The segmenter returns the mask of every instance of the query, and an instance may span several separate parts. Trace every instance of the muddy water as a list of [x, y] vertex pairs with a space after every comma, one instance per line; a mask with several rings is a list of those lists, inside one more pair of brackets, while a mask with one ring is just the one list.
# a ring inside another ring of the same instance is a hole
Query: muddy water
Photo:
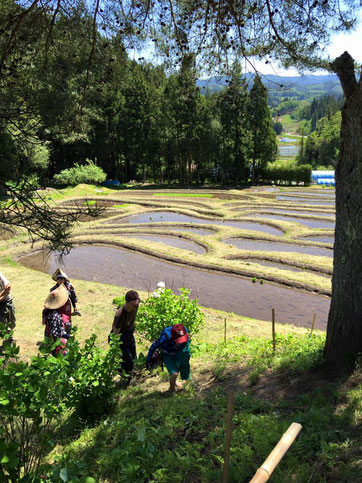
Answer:
[[283, 195], [290, 196], [298, 196], [303, 195], [323, 197], [329, 197], [333, 198], [335, 197], [335, 193], [334, 191], [328, 192], [307, 191], [303, 192], [299, 191], [292, 191], [288, 192], [287, 191], [283, 192]]
[[308, 246], [295, 245], [291, 244], [286, 244], [270, 242], [266, 242], [237, 238], [225, 240], [225, 242], [243, 250], [257, 250], [279, 252], [290, 252], [306, 254], [311, 255], [333, 257], [333, 250], [327, 248]]
[[210, 224], [228, 226], [232, 226], [240, 229], [261, 231], [273, 235], [280, 235], [284, 233], [281, 230], [265, 224], [239, 221], [219, 220], [211, 220], [198, 218], [171, 212], [150, 212], [121, 219], [119, 222], [124, 223], [137, 224], [159, 222], [184, 222], [199, 224]]
[[287, 216], [281, 216], [269, 214], [256, 214], [255, 217], [259, 217], [277, 220], [284, 221], [290, 221], [298, 223], [307, 226], [311, 228], [327, 228], [334, 229], [335, 225], [334, 219], [330, 221], [324, 220], [315, 220], [302, 218], [298, 218]]
[[250, 259], [251, 262], [254, 262], [260, 265], [285, 270], [296, 272], [301, 272], [308, 273], [320, 276], [326, 278], [331, 278], [331, 275], [308, 270], [304, 270], [298, 267], [297, 267], [290, 265], [279, 263], [264, 260], [258, 259]]
[[303, 240], [314, 241], [323, 243], [327, 243], [334, 244], [334, 236], [308, 236], [306, 237], [301, 237], [298, 239]]
[[334, 217], [335, 215], [334, 213], [318, 212], [314, 211], [310, 211], [292, 210], [287, 210], [277, 209], [279, 210], [274, 210], [272, 211], [276, 214], [284, 214], [282, 213], [291, 214], [297, 214], [309, 216], [311, 215], [313, 216], [330, 217]]
[[[277, 322], [286, 323], [292, 323], [296, 325], [310, 327], [313, 313], [317, 314], [318, 328], [325, 330], [330, 302], [329, 298], [278, 286], [266, 283], [262, 284], [252, 283], [250, 279], [229, 275], [215, 273], [169, 263], [147, 256], [115, 248], [91, 246], [82, 246], [74, 248], [65, 258], [64, 270], [71, 279], [75, 278], [105, 283], [142, 290], [153, 291], [159, 279], [165, 281], [167, 287], [175, 290], [184, 286], [192, 290], [192, 298], [198, 298], [202, 305], [239, 314], [258, 319], [271, 320], [271, 309], [275, 308]], [[26, 266], [47, 272], [51, 274], [58, 265], [55, 256], [51, 255], [46, 266], [42, 262], [42, 255], [38, 253], [25, 257], [20, 261]], [[81, 293], [78, 293], [80, 300], [81, 305]]]
[[327, 201], [323, 199], [315, 199], [313, 200], [309, 198], [301, 198], [289, 196], [276, 196], [276, 200], [279, 201], [286, 201], [293, 202], [301, 204], [309, 204], [324, 205], [335, 206], [335, 201]]
[[153, 242], [160, 242], [165, 244], [171, 246], [191, 251], [195, 253], [202, 254], [206, 252], [206, 249], [200, 245], [194, 242], [175, 236], [176, 237], [168, 236], [157, 235], [139, 234], [138, 233], [132, 234], [128, 234], [130, 233], [124, 234], [122, 232], [121, 236], [130, 236], [137, 239], [146, 240]]
[[214, 231], [203, 229], [194, 228], [186, 227], [171, 227], [172, 231], [182, 231], [187, 232], [194, 233], [198, 235], [209, 235], [215, 233]]

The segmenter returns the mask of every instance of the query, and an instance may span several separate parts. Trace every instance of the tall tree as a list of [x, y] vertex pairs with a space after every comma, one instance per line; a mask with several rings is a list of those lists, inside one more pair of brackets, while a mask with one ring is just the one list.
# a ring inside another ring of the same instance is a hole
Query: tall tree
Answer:
[[248, 118], [251, 135], [252, 180], [253, 184], [257, 180], [259, 171], [267, 165], [267, 163], [275, 160], [277, 156], [278, 150], [275, 131], [273, 127], [272, 119], [267, 100], [267, 91], [263, 84], [259, 75], [255, 75], [253, 86], [250, 91], [250, 97], [248, 105]]
[[336, 169], [336, 219], [334, 253], [334, 266], [332, 282], [332, 293], [331, 306], [329, 314], [325, 350], [325, 357], [331, 365], [340, 365], [353, 361], [362, 351], [362, 250], [362, 186], [360, 182], [362, 175], [362, 75], [357, 82], [354, 70], [354, 62], [351, 56], [346, 52], [334, 61], [332, 67], [339, 77], [346, 99], [342, 112], [341, 142], [339, 158]]
[[221, 153], [223, 161], [223, 173], [224, 181], [243, 181], [248, 178], [248, 160], [250, 152], [250, 135], [247, 116], [247, 111], [248, 95], [245, 80], [242, 76], [240, 64], [234, 61], [231, 71], [231, 76], [227, 87], [221, 94], [219, 98], [219, 105], [220, 119], [222, 127], [222, 142]]

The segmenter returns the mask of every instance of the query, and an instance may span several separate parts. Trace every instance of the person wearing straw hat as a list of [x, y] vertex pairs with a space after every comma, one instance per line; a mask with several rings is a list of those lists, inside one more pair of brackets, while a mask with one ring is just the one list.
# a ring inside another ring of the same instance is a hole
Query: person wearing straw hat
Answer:
[[68, 299], [63, 306], [59, 310], [68, 333], [70, 333], [71, 327], [72, 305], [73, 307], [73, 315], [80, 315], [77, 309], [76, 304], [78, 299], [74, 288], [70, 282], [68, 277], [65, 272], [59, 268], [53, 273], [52, 279], [57, 283], [50, 290], [51, 292], [55, 290], [62, 285], [67, 289], [68, 293]]
[[68, 291], [63, 284], [62, 284], [48, 295], [44, 303], [43, 316], [43, 325], [45, 325], [45, 337], [51, 337], [55, 342], [60, 338], [60, 342], [51, 353], [56, 356], [60, 351], [64, 356], [67, 352], [66, 347], [67, 342], [70, 337], [65, 328], [65, 324], [62, 318], [62, 316], [59, 310], [64, 306], [69, 298]]

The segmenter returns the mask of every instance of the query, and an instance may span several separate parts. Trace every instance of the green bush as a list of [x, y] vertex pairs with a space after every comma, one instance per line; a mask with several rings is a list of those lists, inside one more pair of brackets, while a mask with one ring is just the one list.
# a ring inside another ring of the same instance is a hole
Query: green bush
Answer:
[[60, 185], [66, 185], [75, 186], [81, 183], [90, 184], [99, 184], [106, 180], [106, 174], [100, 167], [96, 166], [92, 160], [86, 159], [86, 165], [79, 165], [77, 162], [72, 168], [64, 170], [54, 176], [53, 180], [55, 184]]
[[298, 165], [293, 165], [283, 166], [270, 164], [267, 168], [265, 168], [262, 174], [262, 179], [267, 183], [273, 182], [277, 184], [289, 183], [290, 185], [292, 182], [301, 183], [306, 185], [311, 183], [311, 178], [312, 166], [308, 164]]
[[69, 352], [66, 358], [68, 365], [68, 370], [69, 376], [68, 381], [67, 396], [65, 402], [66, 406], [71, 409], [75, 409], [78, 414], [84, 418], [95, 415], [99, 415], [105, 412], [109, 407], [115, 392], [115, 383], [114, 378], [118, 373], [119, 368], [121, 364], [121, 353], [119, 343], [111, 344], [107, 351], [101, 349], [95, 346], [96, 339], [96, 335], [92, 334], [90, 338], [86, 340], [83, 347], [80, 347], [79, 343], [75, 341], [68, 342]]
[[204, 316], [199, 307], [198, 300], [189, 300], [190, 291], [182, 287], [180, 295], [176, 295], [169, 289], [162, 291], [159, 297], [150, 296], [145, 302], [141, 304], [138, 312], [136, 325], [137, 331], [145, 336], [148, 340], [153, 341], [157, 339], [164, 328], [176, 324], [183, 324], [188, 330], [191, 335], [197, 333], [204, 322]]
[[58, 343], [48, 340], [43, 344], [42, 352], [27, 362], [19, 360], [19, 347], [10, 344], [9, 339], [12, 334], [7, 332], [4, 325], [0, 323], [0, 342], [3, 338], [0, 355], [0, 480], [5, 482], [16, 481], [38, 481], [30, 477], [38, 473], [44, 455], [54, 447], [53, 437], [64, 421], [65, 410], [75, 411], [77, 415], [83, 418], [103, 413], [109, 405], [116, 388], [114, 378], [120, 366], [121, 354], [119, 344], [112, 344], [107, 352], [95, 346], [96, 336], [92, 335], [81, 348], [78, 343], [71, 339], [67, 345], [69, 351], [67, 355], [50, 356], [49, 353]]

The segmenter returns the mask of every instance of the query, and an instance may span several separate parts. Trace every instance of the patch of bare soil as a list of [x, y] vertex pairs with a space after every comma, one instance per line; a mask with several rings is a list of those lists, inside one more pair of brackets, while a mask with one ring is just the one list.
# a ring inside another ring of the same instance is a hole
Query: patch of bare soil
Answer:
[[[332, 390], [338, 386], [339, 391], [344, 392], [359, 386], [362, 384], [362, 370], [360, 369], [353, 372], [344, 372], [338, 373], [322, 368], [313, 372], [310, 371], [305, 373], [296, 375], [286, 371], [279, 372], [267, 371], [254, 383], [249, 377], [253, 367], [234, 365], [227, 366], [224, 370], [219, 373], [213, 362], [203, 363], [192, 375], [192, 384], [201, 396], [206, 396], [211, 392], [217, 388], [221, 388], [226, 392], [232, 390], [238, 393], [249, 392], [251, 391], [253, 395], [273, 403], [277, 403], [282, 400], [285, 401], [294, 401], [299, 399], [301, 395], [311, 393], [317, 388], [322, 387], [326, 390]], [[343, 404], [343, 400], [339, 400], [337, 404]]]

